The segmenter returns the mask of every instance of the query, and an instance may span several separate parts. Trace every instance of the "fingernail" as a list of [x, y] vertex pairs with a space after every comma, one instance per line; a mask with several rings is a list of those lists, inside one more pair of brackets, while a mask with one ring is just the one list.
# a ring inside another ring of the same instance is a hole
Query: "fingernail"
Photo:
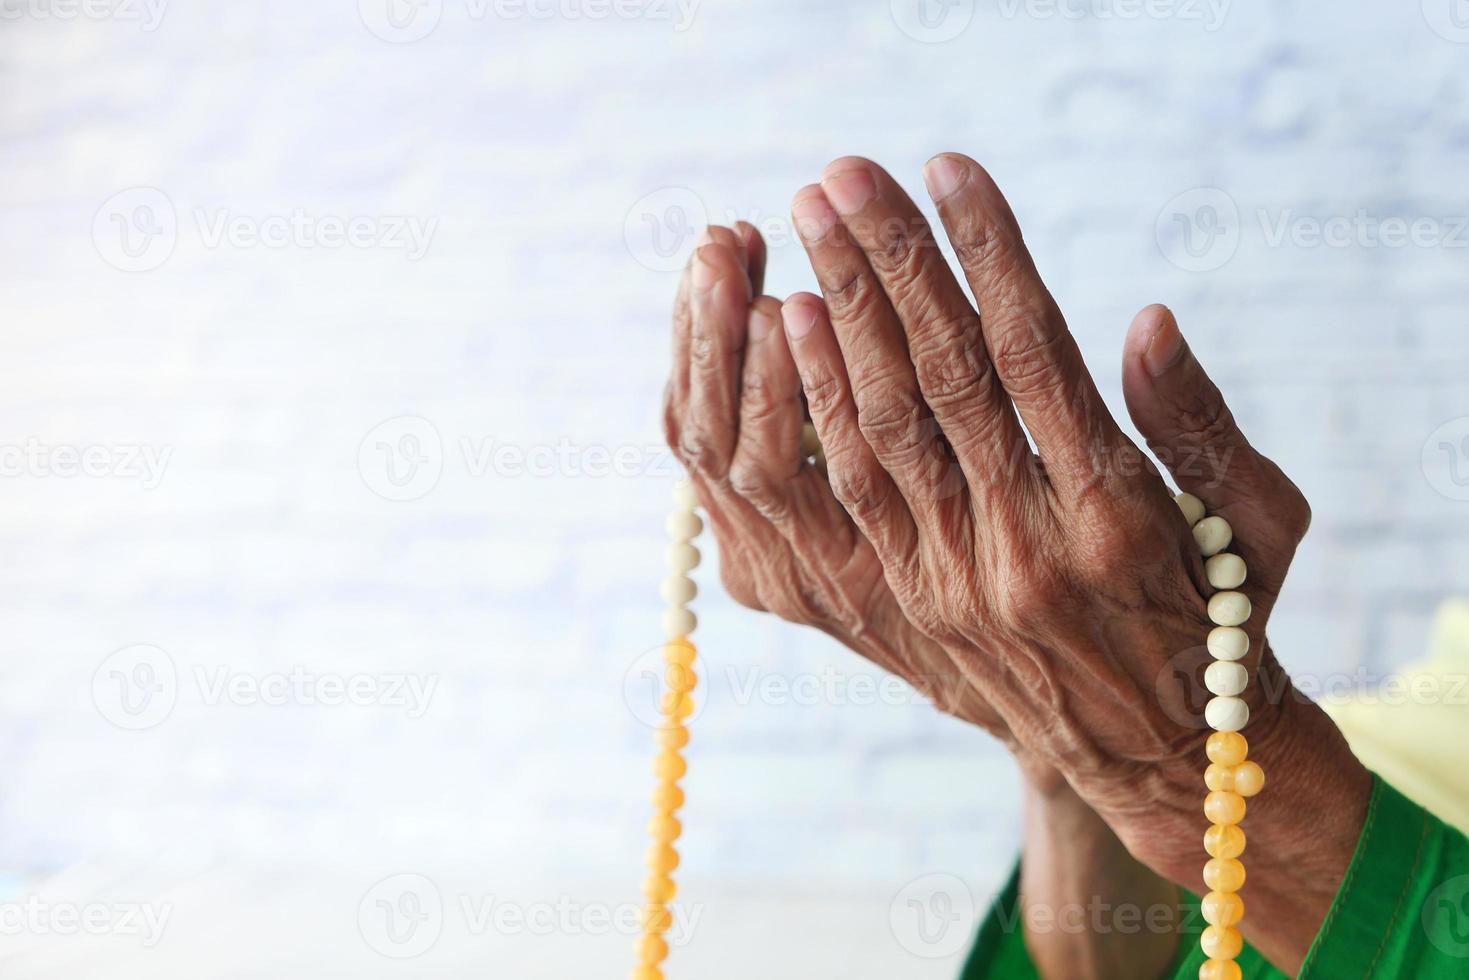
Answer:
[[706, 247], [701, 246], [696, 252], [692, 273], [692, 281], [694, 288], [700, 291], [706, 291], [712, 288], [719, 279], [718, 272], [714, 265], [709, 261], [709, 256]]
[[775, 316], [768, 311], [757, 307], [751, 311], [748, 331], [750, 342], [756, 343], [764, 340], [778, 326]]
[[813, 185], [798, 196], [792, 207], [792, 213], [797, 232], [803, 241], [810, 243], [820, 240], [839, 219], [837, 212], [831, 206], [821, 188]]
[[815, 313], [807, 303], [790, 303], [782, 307], [782, 316], [785, 330], [789, 338], [793, 340], [800, 340], [810, 332], [815, 320]]
[[960, 162], [948, 156], [940, 155], [929, 161], [924, 170], [925, 183], [930, 196], [936, 202], [947, 197], [957, 190], [967, 175], [966, 169]]
[[1184, 340], [1173, 317], [1166, 315], [1161, 317], [1159, 326], [1152, 336], [1144, 353], [1145, 366], [1152, 377], [1157, 378], [1173, 368], [1181, 360], [1186, 347]]
[[862, 169], [846, 171], [824, 178], [821, 185], [832, 206], [841, 214], [852, 214], [861, 210], [876, 193], [875, 183], [870, 173]]

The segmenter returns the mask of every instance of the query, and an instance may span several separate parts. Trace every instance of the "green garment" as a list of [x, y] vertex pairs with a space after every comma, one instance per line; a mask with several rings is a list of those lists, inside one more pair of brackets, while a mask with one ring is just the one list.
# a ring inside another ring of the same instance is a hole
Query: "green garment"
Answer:
[[[1299, 975], [1304, 980], [1345, 980], [1377, 978], [1410, 978], [1414, 980], [1469, 979], [1469, 839], [1402, 795], [1377, 776], [1364, 828], [1347, 874]], [[983, 924], [961, 980], [1026, 980], [1037, 977], [1018, 920], [1018, 866]], [[1196, 980], [1203, 957], [1196, 939], [1204, 926], [1197, 896], [1185, 894], [1185, 916], [1174, 980]], [[1274, 980], [1285, 977], [1248, 944], [1237, 961], [1246, 980]]]

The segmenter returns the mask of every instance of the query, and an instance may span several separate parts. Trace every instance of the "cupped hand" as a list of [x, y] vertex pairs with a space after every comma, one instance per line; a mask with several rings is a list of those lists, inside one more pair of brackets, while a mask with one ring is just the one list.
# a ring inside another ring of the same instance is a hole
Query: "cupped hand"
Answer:
[[742, 223], [734, 228], [711, 227], [683, 273], [673, 317], [673, 370], [666, 389], [664, 418], [667, 442], [688, 471], [719, 546], [721, 579], [740, 604], [823, 630], [879, 666], [902, 677], [939, 707], [1008, 739], [998, 715], [962, 677], [941, 645], [909, 624], [886, 581], [876, 553], [832, 494], [826, 479], [801, 446], [806, 419], [800, 383], [781, 324], [781, 303], [761, 293], [766, 253], [764, 242], [752, 226]]
[[[943, 647], [992, 707], [1021, 749], [1056, 767], [1104, 817], [1117, 818], [1165, 800], [1196, 799], [1204, 730], [1196, 687], [1177, 681], [1204, 668], [1208, 588], [1196, 543], [1167, 486], [1105, 407], [1057, 305], [1041, 282], [1007, 203], [984, 169], [964, 156], [946, 153], [929, 162], [925, 180], [978, 305], [970, 304], [918, 208], [882, 168], [858, 157], [837, 160], [793, 201], [795, 223], [825, 298], [797, 294], [783, 306], [785, 331], [827, 460], [831, 490], [876, 554], [905, 617]], [[1272, 739], [1288, 685], [1267, 648], [1264, 625], [1310, 515], [1304, 499], [1278, 468], [1252, 449], [1165, 309], [1151, 306], [1135, 319], [1125, 348], [1124, 387], [1135, 422], [1179, 483], [1231, 522], [1252, 576], [1243, 588], [1256, 607], [1248, 625], [1252, 746]], [[1188, 781], [1186, 798], [1159, 783]]]

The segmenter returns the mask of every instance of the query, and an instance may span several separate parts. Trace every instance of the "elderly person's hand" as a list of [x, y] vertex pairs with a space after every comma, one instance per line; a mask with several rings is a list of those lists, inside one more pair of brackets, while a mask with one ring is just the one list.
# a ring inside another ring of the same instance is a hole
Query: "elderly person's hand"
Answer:
[[[1056, 304], [1039, 279], [1010, 209], [984, 169], [961, 155], [943, 155], [930, 162], [925, 177], [979, 308], [970, 305], [916, 206], [883, 170], [862, 158], [842, 158], [795, 198], [794, 218], [825, 297], [795, 295], [783, 307], [785, 330], [826, 456], [833, 493], [873, 547], [905, 616], [944, 648], [989, 703], [1022, 750], [1054, 766], [1144, 862], [1188, 887], [1198, 887], [1204, 728], [1179, 676], [1203, 669], [1209, 589], [1189, 526], [1168, 491], [1104, 406]], [[1244, 589], [1252, 600], [1248, 739], [1272, 786], [1251, 808], [1251, 882], [1265, 880], [1245, 929], [1280, 966], [1300, 962], [1339, 883], [1360, 829], [1371, 780], [1320, 711], [1296, 698], [1265, 644], [1264, 625], [1310, 515], [1301, 493], [1245, 440], [1167, 311], [1153, 306], [1138, 316], [1128, 341], [1123, 378], [1134, 419], [1179, 481], [1232, 523], [1252, 576]], [[1280, 808], [1328, 786], [1339, 807], [1307, 828]], [[1266, 863], [1253, 846], [1263, 837], [1270, 854], [1290, 854], [1293, 862]]]
[[711, 227], [684, 272], [675, 306], [673, 326], [673, 368], [664, 399], [667, 442], [686, 467], [718, 540], [723, 584], [739, 603], [826, 631], [858, 653], [904, 679], [946, 711], [1006, 738], [1002, 723], [983, 697], [966, 683], [942, 647], [913, 626], [902, 614], [871, 545], [858, 531], [801, 445], [805, 415], [800, 383], [781, 325], [781, 303], [761, 293], [766, 251], [754, 227], [742, 223], [733, 228]]

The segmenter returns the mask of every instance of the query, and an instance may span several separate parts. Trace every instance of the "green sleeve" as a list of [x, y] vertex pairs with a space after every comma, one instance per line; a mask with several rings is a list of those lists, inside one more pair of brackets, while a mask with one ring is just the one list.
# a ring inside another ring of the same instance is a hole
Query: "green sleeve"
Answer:
[[[1362, 834], [1343, 883], [1303, 966], [1299, 980], [1337, 980], [1408, 977], [1425, 980], [1469, 977], [1469, 840], [1377, 777]], [[1037, 975], [1026, 948], [1018, 906], [1018, 866], [987, 915], [962, 976], [963, 980], [1033, 978]], [[1176, 980], [1195, 980], [1204, 958], [1196, 942], [1203, 925], [1196, 896], [1185, 892]], [[1238, 961], [1246, 980], [1275, 980], [1285, 977], [1248, 944]]]

